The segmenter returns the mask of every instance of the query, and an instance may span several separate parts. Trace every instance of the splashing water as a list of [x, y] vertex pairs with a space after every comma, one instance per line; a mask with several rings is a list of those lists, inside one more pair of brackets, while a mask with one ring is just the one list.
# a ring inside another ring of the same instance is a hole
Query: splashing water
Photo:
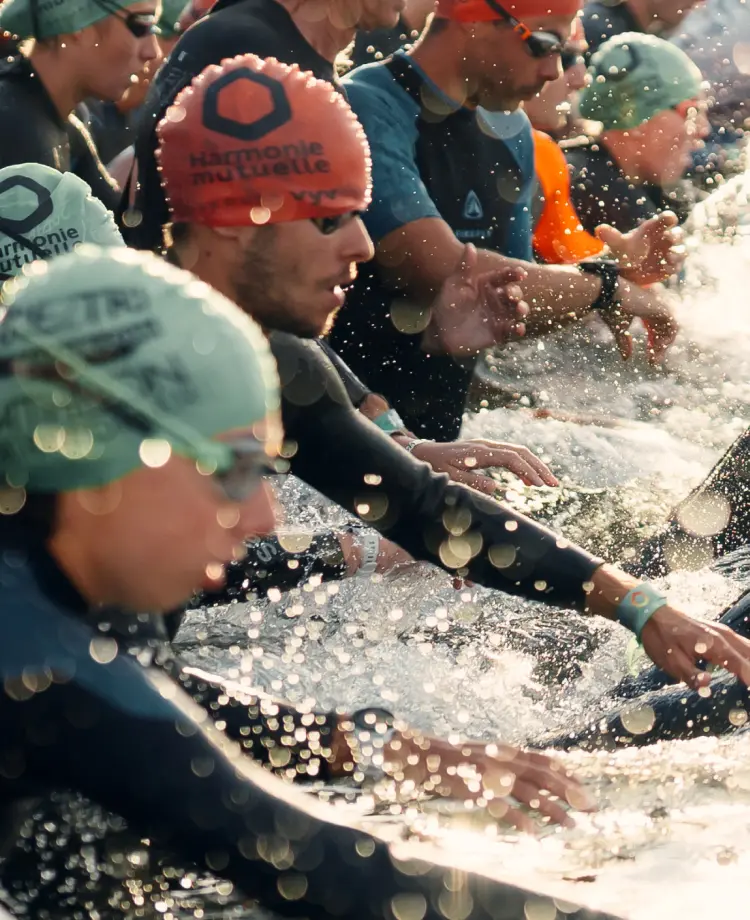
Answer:
[[[455, 590], [446, 574], [419, 565], [397, 576], [313, 586], [248, 604], [192, 613], [178, 638], [187, 657], [204, 668], [246, 676], [271, 693], [296, 701], [314, 698], [320, 707], [385, 705], [424, 730], [524, 743], [548, 731], [574, 725], [595, 713], [603, 696], [627, 672], [627, 635], [622, 629], [474, 587]], [[519, 394], [515, 409], [484, 409], [468, 418], [463, 433], [529, 445], [564, 480], [561, 492], [525, 489], [504, 478], [510, 501], [613, 560], [623, 559], [664, 520], [670, 508], [704, 477], [723, 449], [745, 428], [750, 417], [750, 377], [747, 350], [750, 316], [742, 292], [750, 273], [750, 248], [741, 219], [732, 222], [732, 245], [707, 236], [722, 222], [715, 209], [700, 214], [679, 311], [682, 331], [663, 368], [649, 368], [641, 350], [629, 366], [622, 363], [600, 325], [512, 346], [490, 357], [486, 374]], [[540, 839], [522, 838], [495, 826], [479, 811], [460, 807], [449, 816], [430, 809], [387, 820], [358, 817], [373, 831], [395, 839], [411, 830], [427, 858], [434, 849], [461, 865], [551, 893], [562, 911], [566, 899], [641, 920], [699, 917], [708, 906], [721, 917], [738, 917], [750, 862], [750, 735], [736, 737], [677, 742], [610, 754], [568, 754], [564, 758], [597, 797], [601, 809], [570, 831], [549, 830]], [[712, 618], [750, 582], [749, 555], [740, 553], [732, 566], [670, 576], [666, 584], [674, 600], [695, 616]], [[289, 522], [312, 526], [340, 522], [341, 514], [297, 482], [288, 481], [281, 490]], [[745, 176], [723, 193], [723, 214], [736, 212], [747, 198]], [[629, 716], [635, 729], [650, 716], [637, 708]], [[585, 425], [570, 420], [570, 415], [585, 416]]]

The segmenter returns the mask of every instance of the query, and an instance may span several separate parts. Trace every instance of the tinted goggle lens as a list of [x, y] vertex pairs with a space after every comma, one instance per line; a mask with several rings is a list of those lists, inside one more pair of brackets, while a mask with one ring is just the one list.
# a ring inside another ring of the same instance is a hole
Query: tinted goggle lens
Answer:
[[237, 503], [244, 501], [248, 498], [259, 488], [264, 476], [275, 475], [280, 471], [258, 443], [253, 443], [248, 446], [240, 445], [232, 445], [231, 452], [233, 461], [231, 466], [225, 470], [218, 470], [211, 475], [214, 480], [228, 500]]
[[536, 31], [530, 33], [526, 40], [530, 51], [533, 56], [539, 58], [546, 57], [562, 53], [564, 49], [563, 44], [559, 36], [554, 33], [541, 31]]
[[160, 33], [155, 15], [149, 14], [135, 14], [131, 13], [126, 16], [123, 21], [133, 36], [140, 39], [152, 35], [156, 35]]
[[360, 211], [350, 211], [339, 215], [310, 218], [318, 230], [324, 235], [329, 235], [341, 229], [352, 220], [360, 215]]

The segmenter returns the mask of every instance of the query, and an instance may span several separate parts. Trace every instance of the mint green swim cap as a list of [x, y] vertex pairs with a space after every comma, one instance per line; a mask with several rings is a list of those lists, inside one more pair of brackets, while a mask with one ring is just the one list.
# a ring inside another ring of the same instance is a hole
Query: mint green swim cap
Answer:
[[170, 39], [180, 34], [181, 31], [178, 24], [181, 16], [187, 4], [187, 0], [162, 0], [162, 12], [158, 24], [160, 32], [162, 38]]
[[147, 253], [82, 246], [77, 253], [34, 264], [25, 274], [5, 283], [2, 296], [8, 311], [0, 325], [0, 470], [9, 486], [33, 492], [54, 493], [105, 485], [144, 465], [161, 466], [172, 451], [199, 461], [203, 469], [227, 469], [232, 465], [231, 448], [210, 438], [237, 429], [248, 429], [270, 418], [272, 430], [280, 408], [276, 367], [261, 329], [231, 302], [191, 275]]
[[125, 9], [133, 4], [134, 0], [107, 0], [103, 3], [92, 0], [5, 0], [0, 9], [0, 31], [7, 31], [21, 39], [33, 38], [44, 39], [74, 33], [110, 16], [114, 12]]
[[0, 280], [18, 274], [27, 265], [37, 259], [48, 259], [71, 252], [82, 243], [87, 242], [106, 247], [116, 247], [125, 245], [112, 215], [99, 200], [93, 197], [89, 185], [72, 173], [61, 173], [54, 169], [40, 164], [29, 163], [0, 169]]
[[590, 83], [582, 90], [579, 101], [579, 112], [584, 118], [603, 123], [604, 130], [628, 130], [636, 128], [659, 113], [699, 97], [702, 90], [702, 77], [699, 69], [684, 52], [668, 41], [655, 36], [632, 32], [618, 35], [606, 41], [592, 57], [589, 71]]

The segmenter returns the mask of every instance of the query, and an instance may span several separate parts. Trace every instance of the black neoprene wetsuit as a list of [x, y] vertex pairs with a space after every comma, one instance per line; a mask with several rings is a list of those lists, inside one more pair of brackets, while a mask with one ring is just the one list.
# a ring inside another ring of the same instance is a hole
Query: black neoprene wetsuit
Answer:
[[353, 47], [350, 56], [353, 68], [384, 59], [408, 43], [412, 43], [419, 36], [419, 32], [410, 30], [406, 23], [401, 19], [395, 27], [389, 29], [385, 28], [368, 31], [357, 31]]
[[451, 570], [449, 546], [465, 552], [466, 544], [448, 544], [447, 518], [460, 512], [470, 523], [463, 536], [481, 549], [461, 567], [472, 581], [512, 594], [580, 609], [586, 601], [583, 586], [602, 562], [577, 548], [559, 545], [559, 539], [548, 530], [499, 503], [433, 472], [428, 465], [415, 459], [354, 409], [337, 373], [315, 342], [276, 332], [270, 338], [282, 385], [282, 417], [286, 437], [298, 445], [290, 460], [291, 472], [353, 514], [366, 504], [365, 520], [416, 558]]
[[273, 57], [286, 64], [298, 64], [303, 71], [310, 71], [319, 79], [334, 82], [333, 64], [322, 58], [303, 37], [284, 8], [274, 0], [219, 0], [209, 14], [183, 35], [154, 78], [142, 109], [135, 145], [139, 187], [132, 204], [130, 190], [126, 189], [121, 205], [121, 211], [134, 207], [142, 218], [136, 226], [128, 226], [128, 221], [124, 221], [122, 228], [126, 243], [135, 248], [157, 250], [162, 249], [162, 228], [170, 219], [155, 160], [156, 140], [156, 126], [180, 91], [208, 66], [238, 55], [253, 53], [262, 58]]
[[682, 223], [689, 215], [689, 207], [676, 192], [669, 192], [655, 185], [646, 183], [637, 186], [630, 183], [602, 141], [588, 139], [562, 143], [571, 176], [571, 200], [585, 230], [593, 234], [598, 226], [605, 223], [613, 226], [622, 232], [628, 232], [646, 220], [666, 210], [674, 211]]
[[587, 56], [589, 57], [606, 41], [614, 36], [628, 32], [639, 32], [643, 31], [626, 2], [621, 2], [616, 4], [599, 2], [592, 0], [585, 5], [582, 17], [588, 49]]
[[[0, 681], [0, 856], [28, 802], [59, 788], [77, 791], [125, 818], [137, 832], [188, 860], [233, 882], [242, 892], [283, 915], [320, 920], [333, 916], [358, 920], [392, 916], [393, 899], [399, 895], [422, 896], [426, 920], [445, 917], [437, 904], [450, 871], [434, 867], [422, 874], [402, 872], [384, 844], [350, 828], [333, 823], [291, 788], [254, 764], [206, 720], [173, 678], [128, 654], [127, 647], [102, 631], [79, 594], [46, 552], [6, 545], [0, 557]], [[469, 874], [465, 875], [465, 920], [522, 917], [530, 893]], [[601, 915], [583, 911], [574, 915], [578, 920]]]
[[[286, 437], [298, 446], [290, 461], [290, 471], [354, 515], [363, 504], [383, 511], [366, 522], [417, 558], [445, 568], [447, 534], [444, 519], [447, 509], [465, 508], [482, 548], [465, 564], [473, 581], [510, 593], [581, 608], [584, 598], [582, 586], [601, 562], [579, 549], [558, 549], [555, 536], [539, 525], [475, 491], [451, 483], [446, 476], [433, 473], [428, 465], [416, 460], [354, 409], [338, 370], [316, 340], [303, 340], [283, 332], [271, 335], [271, 346], [278, 365], [282, 386], [282, 416]], [[287, 553], [274, 537], [250, 544], [248, 558], [229, 567], [226, 587], [198, 600], [198, 604], [244, 600], [249, 592], [264, 593], [270, 588], [289, 589], [315, 573], [328, 579], [344, 577], [345, 567], [332, 534], [322, 534], [304, 553]], [[492, 563], [499, 553], [512, 561], [508, 567]]]
[[117, 207], [119, 196], [98, 155], [91, 136], [79, 118], [72, 113], [67, 120], [62, 119], [41, 81], [25, 57], [18, 56], [0, 62], [0, 135], [3, 139], [0, 149], [0, 168], [27, 163], [39, 163], [64, 172], [73, 172], [90, 185], [94, 196], [98, 198], [111, 210]]

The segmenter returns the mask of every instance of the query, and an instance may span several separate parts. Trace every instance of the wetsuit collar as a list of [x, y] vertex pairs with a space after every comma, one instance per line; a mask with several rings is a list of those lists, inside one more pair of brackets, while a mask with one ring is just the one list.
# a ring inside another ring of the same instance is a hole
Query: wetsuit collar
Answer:
[[454, 113], [464, 109], [468, 111], [473, 111], [473, 109], [452, 98], [441, 89], [427, 74], [417, 61], [410, 55], [404, 51], [400, 50], [395, 52], [393, 57], [400, 59], [411, 68], [419, 75], [420, 79], [430, 92], [434, 96], [443, 104]]
[[29, 60], [23, 55], [19, 54], [5, 61], [0, 62], [0, 79], [6, 78], [21, 77], [36, 84], [40, 102], [44, 107], [49, 118], [62, 129], [66, 129], [67, 122], [61, 116], [46, 87]]

